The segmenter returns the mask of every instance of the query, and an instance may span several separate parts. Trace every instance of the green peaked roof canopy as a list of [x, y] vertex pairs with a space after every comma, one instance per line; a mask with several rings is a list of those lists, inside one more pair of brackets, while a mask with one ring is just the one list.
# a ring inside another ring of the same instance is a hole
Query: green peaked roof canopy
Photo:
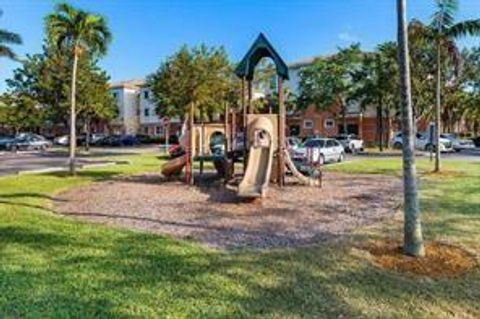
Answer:
[[263, 33], [260, 34], [255, 41], [247, 53], [241, 61], [235, 70], [235, 73], [238, 77], [243, 78], [245, 77], [248, 80], [252, 80], [254, 75], [254, 70], [259, 61], [263, 58], [268, 57], [272, 59], [276, 67], [276, 74], [280, 77], [285, 80], [289, 80], [288, 68], [286, 64], [279, 55], [267, 39]]

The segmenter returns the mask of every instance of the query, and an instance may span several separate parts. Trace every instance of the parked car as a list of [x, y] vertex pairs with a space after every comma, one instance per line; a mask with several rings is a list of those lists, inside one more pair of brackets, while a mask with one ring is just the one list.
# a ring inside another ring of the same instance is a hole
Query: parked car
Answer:
[[340, 142], [344, 148], [346, 152], [348, 152], [355, 153], [359, 151], [363, 151], [364, 147], [364, 141], [356, 136], [355, 134], [341, 134], [334, 137], [336, 140]]
[[54, 139], [54, 144], [57, 145], [68, 146], [69, 144], [69, 135], [61, 135], [63, 136], [58, 136], [55, 138]]
[[0, 150], [6, 150], [7, 148], [7, 144], [12, 143], [14, 141], [15, 137], [12, 135], [2, 135], [4, 136], [0, 136]]
[[460, 139], [457, 134], [449, 133], [445, 133], [440, 135], [440, 137], [449, 140], [452, 144], [453, 150], [459, 152], [463, 150], [474, 149], [475, 145], [473, 141], [468, 139]]
[[473, 144], [474, 142], [475, 147], [480, 147], [480, 136], [478, 136], [473, 138], [472, 137]]
[[15, 137], [12, 141], [6, 144], [6, 149], [11, 151], [26, 150], [46, 150], [52, 146], [52, 142], [49, 141], [42, 136], [34, 134], [24, 133], [25, 134], [20, 134]]
[[290, 151], [294, 151], [296, 149], [300, 146], [302, 142], [301, 139], [295, 136], [290, 136], [286, 139], [288, 147]]
[[96, 145], [101, 146], [121, 146], [121, 136], [119, 135], [109, 135], [97, 141]]
[[310, 161], [321, 165], [328, 162], [342, 162], [345, 158], [345, 151], [343, 146], [337, 140], [329, 138], [312, 138], [309, 139], [295, 150], [293, 156], [293, 160], [299, 162], [306, 162]]
[[[423, 133], [416, 133], [415, 140], [415, 148], [419, 150], [430, 151], [435, 149], [435, 141], [432, 142], [428, 134]], [[390, 144], [393, 148], [398, 149], [402, 148], [403, 141], [402, 136], [402, 132], [396, 132], [390, 140]], [[440, 152], [448, 152], [453, 150], [452, 146], [452, 142], [449, 140], [444, 138], [440, 138]]]
[[209, 147], [212, 154], [212, 155], [216, 155], [220, 156], [224, 154], [225, 152], [225, 136], [222, 134], [211, 135], [210, 143]]

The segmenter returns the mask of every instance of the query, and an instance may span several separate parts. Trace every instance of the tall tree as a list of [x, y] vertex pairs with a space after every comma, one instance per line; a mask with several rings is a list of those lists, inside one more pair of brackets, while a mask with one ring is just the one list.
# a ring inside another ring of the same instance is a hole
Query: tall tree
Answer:
[[311, 105], [315, 105], [318, 109], [325, 110], [330, 108], [334, 105], [340, 108], [342, 123], [342, 129], [343, 133], [347, 133], [347, 124], [346, 117], [349, 104], [354, 98], [359, 83], [353, 79], [361, 67], [362, 54], [359, 44], [354, 44], [349, 47], [342, 49], [334, 56], [327, 58], [316, 59], [313, 64], [303, 68], [300, 72], [299, 92], [298, 101], [300, 107], [305, 108]]
[[[27, 55], [20, 67], [14, 70], [13, 77], [7, 80], [7, 88], [13, 98], [27, 97], [42, 107], [43, 119], [52, 123], [63, 124], [68, 127], [70, 112], [70, 106], [68, 101], [70, 94], [70, 86], [65, 83], [65, 79], [71, 77], [71, 57], [60, 52], [56, 49], [45, 46], [42, 53]], [[80, 121], [76, 121], [77, 130], [80, 126], [78, 122], [85, 125], [90, 121], [111, 119], [117, 110], [109, 88], [109, 76], [97, 65], [98, 61], [93, 59], [88, 54], [84, 54], [79, 57], [77, 74], [76, 111]], [[16, 103], [21, 106], [26, 103]]]
[[[22, 44], [22, 40], [20, 36], [16, 33], [9, 31], [5, 29], [0, 29], [0, 57], [6, 57], [12, 59], [16, 59], [16, 55], [9, 45], [14, 44]], [[1, 17], [3, 13], [0, 9], [0, 17]]]
[[401, 105], [402, 109], [403, 163], [404, 199], [404, 242], [403, 249], [404, 253], [414, 256], [424, 256], [424, 249], [419, 207], [418, 198], [416, 176], [416, 169], [414, 151], [413, 111], [412, 107], [409, 52], [406, 11], [406, 0], [397, 0], [398, 28], [398, 56], [399, 64]]
[[390, 80], [393, 78], [398, 78], [398, 69], [397, 48], [395, 43], [387, 42], [378, 46], [374, 52], [366, 54], [365, 53], [361, 69], [355, 77], [360, 84], [355, 94], [355, 99], [360, 101], [362, 109], [372, 106], [376, 106], [377, 112], [377, 140], [380, 151], [383, 151], [385, 144], [385, 119], [390, 119], [392, 110], [398, 105], [398, 83]]
[[44, 109], [36, 101], [26, 94], [4, 93], [0, 98], [0, 125], [5, 127], [17, 134], [22, 130], [34, 130], [39, 128], [43, 124], [45, 115]]
[[56, 6], [55, 12], [46, 17], [46, 29], [49, 41], [57, 46], [59, 51], [71, 54], [73, 59], [72, 68], [70, 99], [71, 106], [70, 115], [70, 143], [69, 158], [70, 174], [75, 175], [76, 132], [76, 86], [78, 62], [80, 55], [87, 53], [93, 56], [101, 56], [106, 54], [108, 44], [111, 40], [111, 34], [109, 30], [105, 19], [100, 15], [77, 9], [65, 3], [61, 3]]
[[149, 76], [147, 82], [152, 91], [154, 100], [158, 106], [156, 112], [162, 116], [174, 117], [173, 116], [185, 117], [191, 104], [195, 104], [195, 118], [203, 120], [208, 120], [213, 116], [223, 111], [226, 102], [231, 99], [231, 93], [235, 86], [232, 74], [232, 66], [224, 49], [215, 47], [209, 48], [204, 45], [190, 49], [185, 46], [161, 64], [157, 71]]
[[[466, 36], [480, 36], [480, 19], [471, 20], [467, 20], [455, 23], [455, 16], [458, 11], [458, 0], [435, 0], [436, 10], [433, 16], [430, 26], [431, 34], [431, 38], [434, 42], [437, 50], [436, 61], [436, 92], [435, 115], [435, 138], [437, 147], [439, 143], [441, 130], [442, 80], [443, 71], [442, 68], [444, 65], [443, 61], [445, 56], [445, 52], [451, 53], [449, 55], [455, 59], [460, 57], [459, 51], [455, 43], [458, 38]], [[435, 162], [435, 171], [439, 172], [441, 168], [440, 157], [440, 148], [436, 147]]]

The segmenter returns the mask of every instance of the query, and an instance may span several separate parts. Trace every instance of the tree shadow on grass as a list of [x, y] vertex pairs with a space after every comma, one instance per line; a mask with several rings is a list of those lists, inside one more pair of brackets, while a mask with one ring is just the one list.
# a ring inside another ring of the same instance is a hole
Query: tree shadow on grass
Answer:
[[[218, 318], [263, 317], [294, 317], [337, 318], [341, 316], [349, 318], [366, 317], [370, 307], [375, 307], [372, 313], [378, 316], [407, 316], [421, 313], [427, 306], [445, 302], [457, 303], [468, 311], [480, 296], [480, 290], [474, 291], [466, 282], [472, 283], [471, 277], [450, 280], [420, 281], [416, 278], [384, 271], [370, 265], [361, 258], [351, 256], [348, 248], [338, 245], [263, 253], [239, 252], [226, 254], [202, 249], [195, 245], [162, 237], [130, 232], [107, 232], [95, 237], [80, 235], [56, 235], [31, 228], [4, 227], [0, 239], [1, 246], [34, 248], [32, 260], [27, 255], [24, 262], [4, 249], [2, 255], [3, 265], [0, 269], [0, 281], [6, 294], [0, 298], [0, 314], [22, 317], [33, 314], [42, 317], [132, 317], [214, 317]], [[37, 260], [38, 256], [48, 256], [43, 263]], [[478, 282], [478, 273], [472, 278]], [[416, 309], [419, 302], [423, 307]]]

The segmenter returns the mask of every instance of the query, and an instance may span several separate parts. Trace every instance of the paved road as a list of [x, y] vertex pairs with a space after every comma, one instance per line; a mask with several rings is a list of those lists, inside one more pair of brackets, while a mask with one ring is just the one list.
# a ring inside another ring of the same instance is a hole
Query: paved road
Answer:
[[[17, 153], [5, 152], [0, 152], [0, 176], [14, 174], [27, 171], [60, 168], [68, 168], [68, 161], [67, 150], [62, 148], [54, 148], [53, 150], [44, 153], [36, 152], [21, 152]], [[86, 155], [79, 154], [77, 161], [78, 165], [106, 163], [106, 157], [152, 152], [158, 151], [157, 147], [150, 146], [148, 147], [122, 148], [92, 148], [90, 154]]]
[[[22, 171], [39, 170], [55, 168], [67, 168], [68, 161], [67, 156], [67, 149], [63, 148], [56, 148], [51, 151], [46, 153], [30, 152], [16, 153], [4, 152], [0, 152], [0, 176], [4, 175], [15, 174]], [[107, 157], [144, 153], [158, 152], [158, 146], [145, 146], [147, 147], [121, 148], [92, 148], [89, 155], [78, 155], [78, 164], [81, 165], [96, 163], [103, 163]], [[471, 161], [480, 161], [480, 149], [476, 149], [468, 152], [453, 153], [443, 154], [443, 158], [448, 159], [453, 159]], [[353, 159], [368, 158], [360, 155], [358, 156], [353, 156]], [[373, 158], [378, 157], [383, 157], [380, 155], [374, 155]]]

